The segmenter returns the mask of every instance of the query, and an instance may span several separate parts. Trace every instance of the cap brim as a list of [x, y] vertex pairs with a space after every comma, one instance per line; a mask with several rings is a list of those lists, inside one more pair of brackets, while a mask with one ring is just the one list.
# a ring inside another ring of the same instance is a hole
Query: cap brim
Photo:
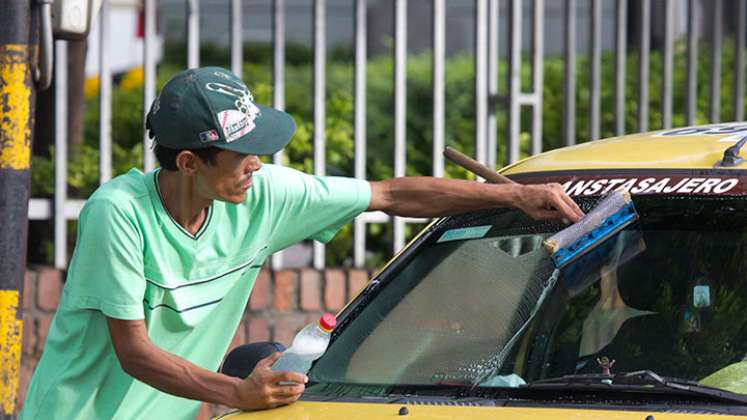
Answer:
[[289, 142], [293, 136], [296, 128], [295, 122], [289, 114], [272, 108], [257, 104], [261, 112], [256, 118], [254, 122], [255, 126], [249, 133], [229, 143], [214, 144], [213, 146], [223, 149], [229, 150], [244, 154], [259, 155], [271, 155], [283, 149]]

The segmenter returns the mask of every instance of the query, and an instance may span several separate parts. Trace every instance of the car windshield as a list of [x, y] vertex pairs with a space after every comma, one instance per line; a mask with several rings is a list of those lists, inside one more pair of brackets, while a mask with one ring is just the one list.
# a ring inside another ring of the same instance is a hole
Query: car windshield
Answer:
[[[351, 319], [310, 372], [312, 382], [376, 385], [475, 385], [483, 387], [515, 387], [538, 380], [572, 374], [601, 373], [607, 367], [614, 373], [648, 369], [662, 375], [696, 381], [734, 392], [747, 393], [747, 206], [744, 198], [640, 196], [634, 199], [641, 220], [606, 242], [593, 253], [559, 271], [549, 268], [542, 241], [563, 227], [556, 224], [534, 222], [516, 210], [493, 210], [449, 218], [431, 229], [398, 264], [380, 277], [381, 285], [368, 291], [370, 299], [352, 312]], [[588, 210], [594, 202], [587, 198], [581, 205]]]

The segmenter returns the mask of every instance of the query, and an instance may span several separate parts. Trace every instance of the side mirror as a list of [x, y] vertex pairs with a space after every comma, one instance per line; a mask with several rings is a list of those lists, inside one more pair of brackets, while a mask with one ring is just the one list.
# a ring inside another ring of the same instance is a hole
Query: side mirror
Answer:
[[98, 13], [102, 0], [54, 0], [52, 3], [52, 24], [53, 34], [55, 39], [70, 40], [77, 40], [86, 38], [90, 30], [94, 18]]

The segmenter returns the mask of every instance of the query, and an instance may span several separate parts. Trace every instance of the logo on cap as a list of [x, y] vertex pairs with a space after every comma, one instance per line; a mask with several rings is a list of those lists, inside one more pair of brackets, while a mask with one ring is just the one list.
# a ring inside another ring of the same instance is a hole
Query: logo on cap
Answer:
[[227, 143], [229, 143], [245, 135], [254, 129], [256, 125], [247, 115], [235, 110], [225, 110], [227, 111], [222, 111], [217, 114], [219, 120]]
[[[216, 82], [207, 83], [205, 86], [208, 90], [235, 98], [234, 104], [237, 108], [222, 111], [217, 114], [226, 142], [231, 142], [245, 135], [250, 132], [256, 127], [255, 120], [260, 114], [260, 110], [254, 103], [253, 97], [244, 84], [239, 81], [232, 85]], [[215, 73], [230, 82], [229, 77], [221, 73]]]
[[213, 129], [212, 129], [200, 133], [199, 136], [202, 143], [214, 142], [219, 140], [219, 135], [217, 131]]

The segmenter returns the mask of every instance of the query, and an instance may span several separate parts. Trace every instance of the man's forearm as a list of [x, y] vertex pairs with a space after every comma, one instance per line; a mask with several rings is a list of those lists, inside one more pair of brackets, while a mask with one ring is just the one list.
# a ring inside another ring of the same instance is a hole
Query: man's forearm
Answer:
[[234, 407], [238, 406], [237, 384], [242, 380], [202, 368], [184, 359], [163, 350], [152, 344], [148, 344], [149, 348], [145, 351], [139, 352], [140, 356], [127, 359], [121, 361], [123, 369], [131, 376], [157, 389], [176, 396]]
[[566, 222], [575, 222], [581, 219], [584, 213], [578, 206], [564, 191], [560, 183], [531, 185], [511, 184], [490, 184], [461, 180], [452, 180], [429, 177], [405, 177], [370, 183], [372, 195], [369, 211], [380, 210], [392, 215], [411, 217], [438, 217], [487, 208], [502, 207], [513, 207], [518, 208], [537, 220], [562, 220]]
[[514, 185], [504, 185], [486, 184], [473, 181], [444, 179], [429, 177], [403, 177], [372, 183], [373, 193], [379, 195], [372, 200], [373, 210], [381, 210], [394, 215], [410, 217], [436, 217], [450, 215], [472, 210], [494, 207], [513, 206], [522, 186]]
[[250, 375], [243, 380], [204, 369], [184, 359], [160, 349], [149, 340], [144, 320], [121, 320], [113, 318], [107, 318], [113, 345], [118, 359], [124, 371], [133, 377], [163, 392], [186, 398], [225, 405], [230, 407], [250, 410], [269, 408], [292, 403], [300, 397], [304, 390], [308, 379], [305, 375], [294, 372], [276, 372], [271, 369], [272, 364], [281, 356], [279, 352], [259, 361]]

